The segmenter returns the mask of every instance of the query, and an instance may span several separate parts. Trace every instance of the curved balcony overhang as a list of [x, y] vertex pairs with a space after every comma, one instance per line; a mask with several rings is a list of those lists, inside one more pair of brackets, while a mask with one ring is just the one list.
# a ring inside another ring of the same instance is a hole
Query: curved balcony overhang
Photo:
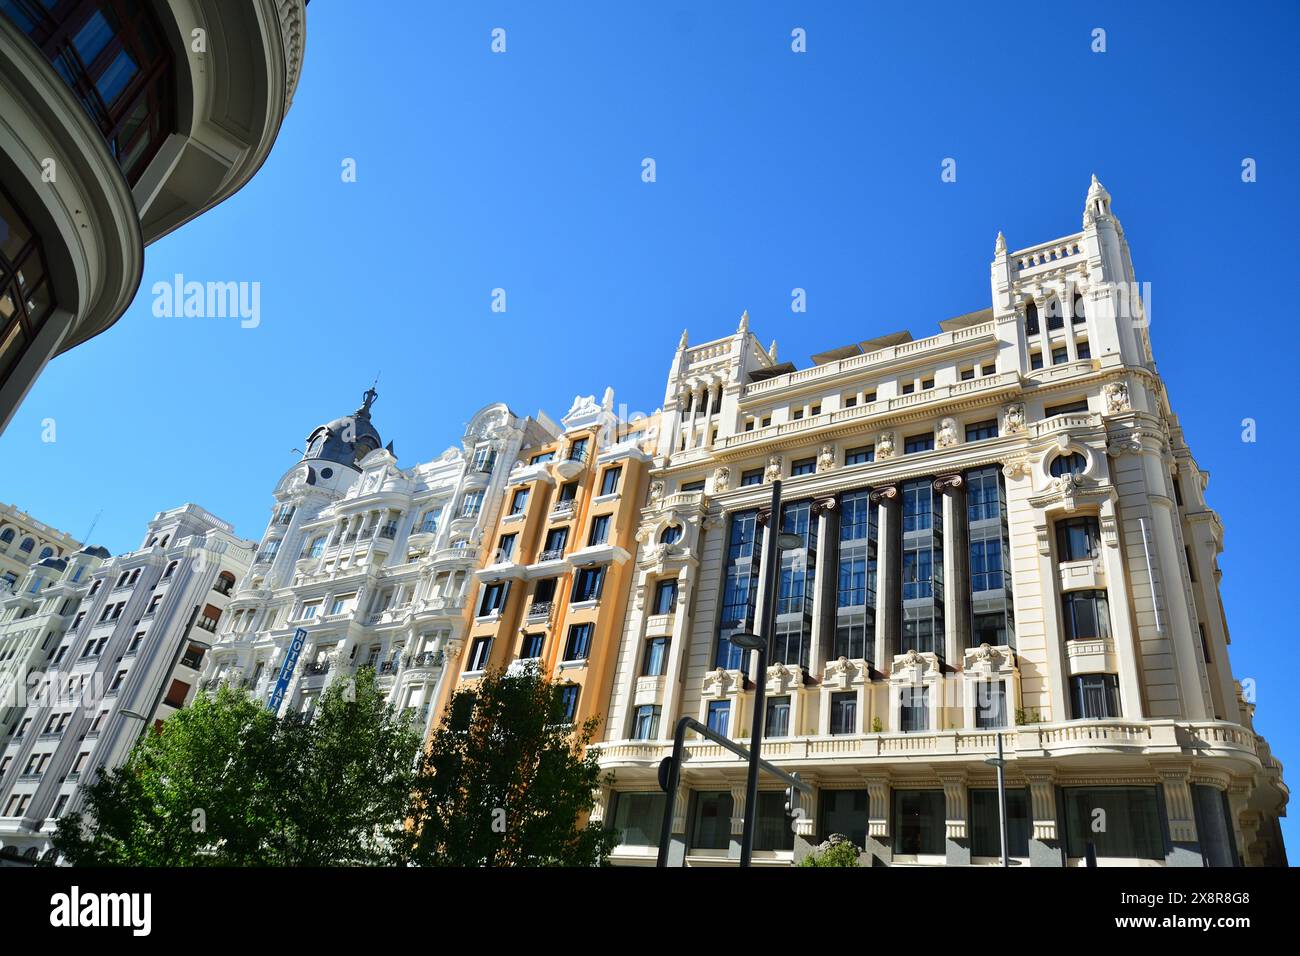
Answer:
[[[301, 69], [305, 34], [305, 4], [300, 0], [169, 0], [161, 17], [175, 58], [177, 71], [177, 132], [167, 139], [134, 188], [145, 242], [154, 242], [234, 194], [252, 178], [269, 155], [292, 99]], [[206, 50], [201, 54], [192, 49], [196, 29], [203, 31]]]
[[0, 16], [0, 179], [39, 237], [57, 305], [0, 391], [0, 407], [14, 409], [49, 358], [111, 326], [128, 307], [142, 279], [144, 242], [134, 200], [123, 175], [100, 133], [68, 87], [34, 44], [5, 17]]

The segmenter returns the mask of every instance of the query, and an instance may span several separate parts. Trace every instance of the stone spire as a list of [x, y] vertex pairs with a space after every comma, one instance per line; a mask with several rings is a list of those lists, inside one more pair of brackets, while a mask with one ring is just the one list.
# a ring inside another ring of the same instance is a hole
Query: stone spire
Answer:
[[742, 314], [739, 325], [737, 329], [737, 334], [742, 334], [747, 332], [749, 327], [749, 319], [747, 309]]
[[1005, 238], [1001, 230], [998, 231], [995, 243], [995, 256], [1001, 256], [1007, 253], [1007, 246]]
[[774, 338], [771, 343], [768, 352], [769, 357], [774, 364], [777, 360], [777, 342]]
[[684, 350], [688, 345], [688, 330], [684, 329], [679, 340], [678, 350]]

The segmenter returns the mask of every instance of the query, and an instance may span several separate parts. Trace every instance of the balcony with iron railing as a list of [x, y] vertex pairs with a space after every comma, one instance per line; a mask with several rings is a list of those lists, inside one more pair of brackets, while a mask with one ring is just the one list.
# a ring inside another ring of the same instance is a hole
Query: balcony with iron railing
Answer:
[[444, 655], [441, 651], [426, 651], [421, 653], [408, 656], [404, 662], [405, 666], [412, 669], [427, 669], [436, 667], [442, 664]]
[[303, 671], [305, 676], [320, 676], [329, 673], [331, 666], [331, 661], [326, 660], [311, 662], [305, 665]]
[[549, 600], [545, 601], [535, 601], [530, 604], [526, 617], [529, 621], [542, 619], [548, 617], [551, 613], [554, 606], [554, 601]]

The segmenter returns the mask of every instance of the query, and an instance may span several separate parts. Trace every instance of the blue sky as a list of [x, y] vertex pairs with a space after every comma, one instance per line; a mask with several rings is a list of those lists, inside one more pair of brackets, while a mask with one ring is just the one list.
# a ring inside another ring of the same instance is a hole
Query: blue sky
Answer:
[[[1091, 172], [1108, 188], [1131, 245], [1139, 281], [1150, 281], [1155, 357], [1227, 531], [1221, 563], [1235, 673], [1258, 681], [1258, 725], [1286, 765], [1300, 759], [1296, 707], [1279, 678], [1300, 662], [1276, 600], [1298, 584], [1275, 529], [1288, 516], [1296, 358], [1291, 310], [1276, 303], [1296, 282], [1297, 143], [1296, 5], [1179, 4], [1180, 17], [1128, 3], [1032, 4], [985, 14], [927, 5], [690, 3], [578, 4], [384, 3], [384, 16], [363, 16], [369, 5], [318, 0], [309, 7], [306, 61], [296, 99], [269, 161], [241, 193], [148, 250], [141, 294], [113, 329], [52, 363], [0, 440], [0, 497], [80, 536], [102, 508], [93, 538], [115, 552], [136, 547], [152, 513], [192, 499], [256, 537], [267, 519], [271, 489], [314, 424], [348, 413], [381, 371], [374, 421], [408, 466], [450, 446], [477, 407], [502, 400], [521, 413], [563, 414], [574, 396], [613, 388], [630, 410], [655, 410], [682, 327], [698, 342], [730, 333], [744, 308], [756, 333], [802, 367], [811, 353], [899, 329], [932, 335], [940, 319], [989, 306], [988, 267], [999, 228], [1014, 249], [1077, 231]], [[261, 325], [245, 329], [232, 319], [154, 318], [150, 286], [179, 273], [192, 280], [261, 282]], [[790, 312], [792, 288], [807, 289], [808, 312]], [[793, 28], [807, 30], [807, 54], [790, 51]], [[491, 312], [491, 289], [506, 289], [508, 312]], [[490, 30], [506, 29], [506, 53], [492, 54]], [[941, 183], [940, 162], [956, 159], [957, 182]], [[1258, 182], [1241, 182], [1244, 157], [1257, 160]], [[57, 442], [41, 442], [42, 419], [56, 419]], [[643, 158], [656, 160], [657, 183], [641, 182]], [[356, 159], [357, 183], [341, 182], [343, 159]], [[1257, 442], [1240, 440], [1245, 417], [1257, 420]], [[1090, 51], [1095, 27], [1106, 30], [1106, 53]]]

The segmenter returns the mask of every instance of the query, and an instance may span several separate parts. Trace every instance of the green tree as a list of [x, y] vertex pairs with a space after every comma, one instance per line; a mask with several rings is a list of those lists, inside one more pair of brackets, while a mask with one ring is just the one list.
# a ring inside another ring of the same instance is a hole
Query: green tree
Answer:
[[812, 852], [803, 858], [798, 865], [802, 867], [859, 867], [859, 848], [851, 841], [841, 836], [837, 841], [834, 834], [829, 841], [820, 845]]
[[587, 866], [604, 864], [612, 845], [613, 834], [588, 820], [602, 775], [595, 754], [589, 747], [600, 721], [595, 717], [578, 727], [566, 722], [561, 686], [545, 679], [534, 665], [518, 674], [487, 673], [473, 690], [463, 689], [452, 696], [440, 726], [431, 735], [417, 784], [415, 807], [408, 833], [410, 861], [426, 866]]
[[203, 695], [164, 722], [160, 732], [144, 735], [121, 767], [103, 774], [85, 788], [86, 814], [71, 814], [60, 821], [53, 841], [57, 851], [74, 865], [284, 865], [377, 864], [397, 862], [419, 748], [418, 734], [384, 702], [371, 670], [363, 669], [354, 678], [336, 680], [323, 695], [314, 719], [275, 716], [247, 695], [223, 687], [213, 699]]

